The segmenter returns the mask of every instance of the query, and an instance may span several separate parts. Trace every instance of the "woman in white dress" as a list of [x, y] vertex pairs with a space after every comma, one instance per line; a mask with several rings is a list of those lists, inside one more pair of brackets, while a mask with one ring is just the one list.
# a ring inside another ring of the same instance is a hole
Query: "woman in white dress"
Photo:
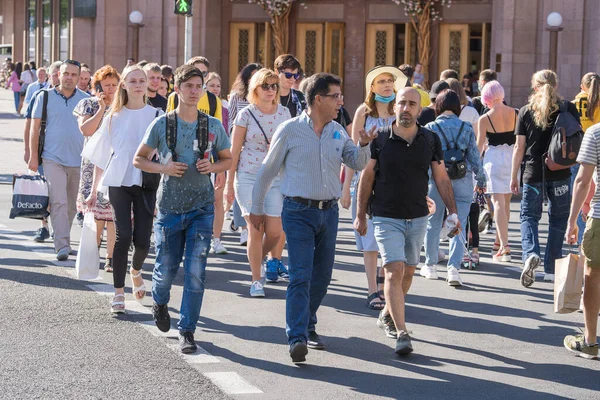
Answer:
[[478, 137], [477, 141], [479, 152], [483, 152], [486, 141], [488, 146], [485, 152], [483, 163], [487, 178], [487, 191], [491, 196], [494, 207], [494, 219], [496, 224], [499, 243], [494, 243], [494, 252], [497, 248], [497, 253], [493, 256], [493, 260], [507, 262], [511, 260], [511, 254], [508, 239], [508, 227], [510, 215], [511, 188], [510, 190], [511, 166], [515, 137], [514, 133], [517, 120], [517, 113], [514, 108], [504, 105], [504, 89], [496, 80], [486, 84], [482, 90], [482, 101], [490, 110], [478, 119]]

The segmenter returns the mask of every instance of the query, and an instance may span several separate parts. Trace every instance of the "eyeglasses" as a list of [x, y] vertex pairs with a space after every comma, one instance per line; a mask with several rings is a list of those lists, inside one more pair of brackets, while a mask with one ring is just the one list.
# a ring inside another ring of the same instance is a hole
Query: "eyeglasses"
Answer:
[[270, 84], [264, 83], [266, 84], [262, 84], [261, 87], [264, 91], [275, 90], [273, 91], [278, 91], [279, 87], [279, 84], [277, 83]]
[[386, 79], [377, 81], [374, 83], [381, 85], [389, 84], [393, 84], [395, 81], [395, 79], [393, 79], [389, 78], [391, 79]]
[[207, 71], [201, 71], [203, 76], [204, 77], [208, 77], [206, 76], [210, 73]]
[[323, 94], [320, 96], [330, 97], [334, 98], [336, 100], [343, 100], [344, 96], [340, 93], [335, 93], [333, 94]]
[[81, 63], [75, 60], [67, 59], [62, 62], [63, 66], [64, 64], [68, 64], [76, 66], [80, 68], [81, 68]]
[[300, 75], [300, 73], [294, 73], [282, 71], [279, 72], [282, 73], [283, 73], [286, 79], [289, 79], [294, 78], [295, 80], [299, 79]]

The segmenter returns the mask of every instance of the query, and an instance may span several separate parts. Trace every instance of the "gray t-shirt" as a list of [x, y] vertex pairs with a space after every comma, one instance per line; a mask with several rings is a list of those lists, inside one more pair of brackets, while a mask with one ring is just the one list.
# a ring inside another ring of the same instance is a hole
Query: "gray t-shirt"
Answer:
[[[83, 149], [84, 138], [79, 129], [76, 117], [73, 112], [78, 103], [83, 99], [90, 96], [78, 89], [76, 89], [71, 97], [67, 98], [54, 88], [48, 90], [47, 117], [44, 150], [43, 148], [42, 158], [51, 160], [63, 166], [70, 167], [80, 167], [81, 163], [81, 153]], [[42, 118], [43, 100], [43, 95], [35, 96], [35, 102], [32, 113], [32, 118], [37, 119]]]
[[[197, 170], [196, 165], [199, 155], [196, 132], [197, 122], [189, 123], [178, 117], [176, 153], [178, 162], [183, 162], [188, 165], [188, 169], [181, 178], [164, 176], [157, 193], [157, 201], [159, 212], [166, 213], [181, 214], [200, 209], [214, 202], [214, 191], [210, 179], [210, 175], [202, 174]], [[161, 163], [165, 164], [171, 156], [171, 152], [167, 145], [166, 138], [166, 114], [154, 120], [147, 130], [144, 138], [143, 143], [158, 150]], [[220, 121], [209, 116], [208, 130], [209, 134], [209, 143], [206, 153], [214, 150], [218, 152], [230, 147], [230, 142]]]
[[[600, 163], [600, 124], [595, 124], [586, 130], [581, 147], [576, 161], [579, 163], [591, 164], [596, 166], [594, 181], [596, 182], [600, 182], [600, 170], [598, 166]], [[600, 185], [596, 184], [596, 189], [591, 202], [591, 208], [588, 216], [592, 218], [599, 219], [600, 217]]]

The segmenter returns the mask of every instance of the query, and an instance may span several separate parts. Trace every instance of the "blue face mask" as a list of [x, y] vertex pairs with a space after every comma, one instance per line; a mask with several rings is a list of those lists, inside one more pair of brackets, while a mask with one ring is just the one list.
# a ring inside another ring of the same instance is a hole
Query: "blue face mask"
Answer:
[[376, 94], [375, 97], [375, 101], [387, 104], [395, 100], [396, 96], [396, 94], [392, 94], [391, 96], [385, 97], [382, 96], [378, 94]]

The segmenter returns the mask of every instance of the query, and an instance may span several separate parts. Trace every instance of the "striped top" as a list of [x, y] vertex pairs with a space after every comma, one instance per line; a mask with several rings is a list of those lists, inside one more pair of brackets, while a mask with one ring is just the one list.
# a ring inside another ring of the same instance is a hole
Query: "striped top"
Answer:
[[242, 99], [237, 93], [233, 93], [230, 95], [229, 106], [229, 125], [228, 123], [229, 132], [226, 133], [230, 136], [235, 125], [235, 121], [239, 112], [243, 109], [249, 105], [249, 103], [246, 99]]
[[251, 213], [258, 215], [264, 214], [264, 200], [267, 192], [276, 176], [281, 170], [281, 193], [288, 197], [301, 197], [314, 200], [332, 200], [340, 197], [342, 186], [339, 177], [342, 162], [354, 170], [363, 170], [370, 158], [370, 146], [355, 145], [341, 125], [334, 121], [329, 122], [324, 128], [320, 138], [314, 131], [312, 121], [305, 111], [300, 116], [280, 124], [273, 137], [269, 151], [258, 174], [254, 188]]
[[[595, 124], [588, 128], [584, 136], [582, 144], [576, 162], [595, 165], [596, 167], [600, 165], [600, 124]], [[600, 218], [600, 187], [598, 184], [591, 202], [591, 207], [589, 215], [593, 218]], [[597, 167], [595, 172], [596, 176], [595, 182], [600, 182], [600, 171]]]

